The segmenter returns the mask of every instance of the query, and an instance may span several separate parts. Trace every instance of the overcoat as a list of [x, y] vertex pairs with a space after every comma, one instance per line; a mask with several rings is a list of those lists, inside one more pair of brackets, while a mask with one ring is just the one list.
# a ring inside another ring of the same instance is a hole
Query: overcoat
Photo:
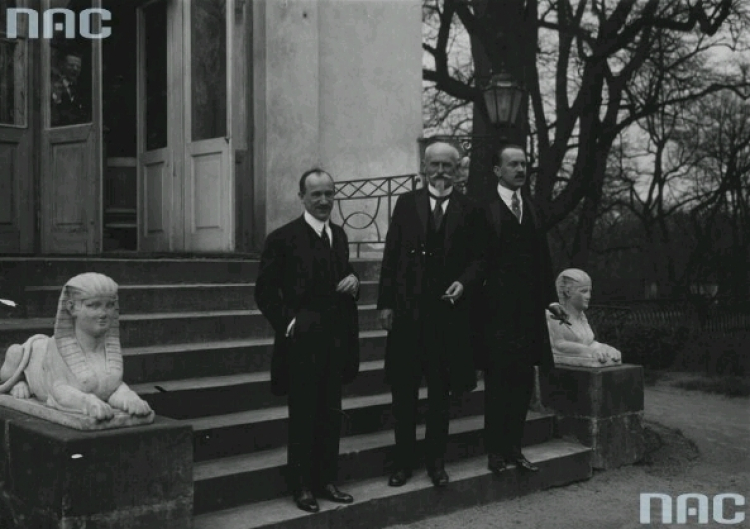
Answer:
[[462, 296], [454, 306], [443, 300], [444, 319], [426, 322], [428, 328], [423, 328], [427, 302], [441, 303], [439, 299], [426, 301], [423, 291], [426, 259], [426, 241], [430, 210], [430, 201], [426, 188], [400, 195], [397, 201], [386, 238], [379, 286], [378, 309], [392, 309], [394, 313], [393, 325], [387, 339], [385, 363], [386, 381], [392, 385], [405, 377], [421, 378], [422, 368], [419, 355], [424, 353], [423, 332], [438, 332], [445, 341], [445, 360], [450, 380], [450, 388], [453, 393], [468, 391], [477, 386], [469, 338], [469, 299], [481, 284], [484, 267], [482, 248], [474, 244], [480, 225], [480, 211], [467, 198], [456, 192], [452, 193], [445, 214], [444, 263], [445, 291], [453, 281], [459, 281], [465, 289]]
[[[316, 317], [315, 310], [310, 304], [314, 285], [312, 240], [310, 236], [312, 229], [302, 216], [270, 233], [267, 238], [262, 255], [255, 291], [255, 297], [258, 307], [273, 327], [275, 336], [271, 368], [271, 390], [276, 395], [286, 395], [289, 390], [289, 363], [295, 361], [289, 353], [293, 338], [286, 338], [286, 330], [290, 322], [296, 317], [295, 334], [299, 334], [314, 325]], [[337, 294], [341, 319], [334, 328], [323, 330], [328, 333], [336, 333], [337, 339], [334, 354], [339, 355], [343, 366], [341, 382], [346, 385], [355, 378], [359, 369], [359, 350], [357, 296], [353, 297], [349, 294]], [[350, 274], [355, 273], [349, 259], [349, 248], [347, 236], [341, 227], [330, 222], [333, 238], [333, 254], [336, 260], [335, 269], [341, 271], [340, 277], [336, 278], [335, 283]]]
[[[481, 204], [486, 263], [487, 271], [484, 282], [472, 303], [472, 342], [475, 363], [478, 370], [511, 364], [536, 365], [543, 369], [551, 369], [554, 365], [547, 328], [545, 308], [551, 303], [557, 301], [551, 258], [547, 239], [537, 211], [531, 201], [523, 197], [523, 214], [530, 217], [537, 242], [536, 253], [537, 261], [535, 285], [514, 285], [515, 278], [505, 276], [497, 265], [502, 255], [514, 252], [514, 248], [503, 247], [503, 230], [507, 228], [504, 220], [511, 214], [499, 195], [495, 194], [493, 198]], [[509, 305], [508, 288], [526, 289], [533, 307], [533, 319], [521, 334], [510, 328], [506, 315], [513, 311], [513, 307]]]

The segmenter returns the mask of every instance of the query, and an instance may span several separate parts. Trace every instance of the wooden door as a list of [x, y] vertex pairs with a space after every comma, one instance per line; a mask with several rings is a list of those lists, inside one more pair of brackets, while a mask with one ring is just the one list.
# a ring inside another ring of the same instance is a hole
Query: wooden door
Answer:
[[[41, 39], [42, 82], [41, 189], [41, 244], [43, 253], [74, 254], [97, 254], [101, 248], [102, 161], [101, 40], [78, 37], [69, 40], [62, 32], [55, 32], [53, 39]], [[93, 7], [99, 7], [98, 0], [89, 3], [71, 0], [55, 0], [55, 7], [65, 7], [77, 12]], [[101, 21], [93, 18], [94, 32], [98, 32]], [[44, 9], [50, 7], [50, 0], [43, 0]]]
[[234, 231], [234, 169], [233, 162], [231, 97], [232, 91], [232, 69], [229, 59], [232, 55], [232, 17], [234, 13], [233, 0], [195, 0], [184, 3], [185, 53], [185, 131], [186, 135], [183, 191], [184, 209], [184, 244], [187, 251], [233, 251]]
[[27, 36], [26, 17], [19, 17], [18, 38], [10, 39], [5, 36], [7, 8], [20, 7], [14, 0], [0, 0], [0, 253], [31, 253], [34, 249], [33, 224], [34, 204], [32, 198], [33, 171], [32, 156], [32, 130], [31, 125], [34, 121], [30, 115], [29, 96], [31, 66], [30, 61], [30, 46]]
[[181, 88], [183, 84], [181, 50], [182, 33], [181, 24], [181, 2], [174, 0], [154, 0], [138, 8], [138, 127], [139, 221], [140, 228], [139, 251], [167, 251], [180, 249], [181, 217], [180, 175], [182, 162], [182, 151], [176, 150], [182, 143], [182, 105]]

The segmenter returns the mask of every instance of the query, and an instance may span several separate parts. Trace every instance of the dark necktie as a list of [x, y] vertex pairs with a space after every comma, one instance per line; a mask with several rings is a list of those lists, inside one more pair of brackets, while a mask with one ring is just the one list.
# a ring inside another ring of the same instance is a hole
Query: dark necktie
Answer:
[[323, 228], [320, 237], [326, 245], [326, 247], [330, 249], [331, 247], [331, 242], [326, 230], [324, 226]]
[[442, 204], [450, 198], [450, 194], [440, 197], [434, 195], [430, 193], [430, 197], [435, 200], [435, 205], [433, 211], [432, 211], [435, 228], [436, 230], [440, 228], [444, 215]]
[[512, 196], [511, 203], [511, 208], [512, 212], [519, 222], [521, 222], [521, 214], [520, 201], [517, 192], [514, 192]]

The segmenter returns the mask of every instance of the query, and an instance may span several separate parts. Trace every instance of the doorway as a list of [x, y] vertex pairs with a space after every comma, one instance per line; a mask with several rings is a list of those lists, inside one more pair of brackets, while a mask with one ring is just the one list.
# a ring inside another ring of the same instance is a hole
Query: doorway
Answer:
[[228, 67], [231, 47], [230, 0], [149, 0], [135, 3], [110, 0], [104, 4], [112, 13], [112, 36], [105, 40], [103, 48], [103, 147], [104, 157], [103, 212], [103, 239], [105, 251], [167, 252], [172, 251], [230, 251], [234, 249], [234, 171], [231, 128], [231, 71]]
[[109, 1], [104, 5], [112, 14], [111, 26], [112, 32], [110, 37], [103, 40], [102, 82], [103, 118], [103, 252], [116, 251], [138, 251], [137, 168], [138, 145], [137, 128], [137, 14], [135, 3]]

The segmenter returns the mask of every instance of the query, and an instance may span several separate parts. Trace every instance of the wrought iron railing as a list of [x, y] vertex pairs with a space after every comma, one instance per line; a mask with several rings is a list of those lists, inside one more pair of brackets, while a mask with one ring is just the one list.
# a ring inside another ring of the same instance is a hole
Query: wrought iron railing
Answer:
[[352, 256], [363, 257], [381, 255], [384, 246], [385, 238], [397, 197], [420, 186], [420, 177], [416, 174], [401, 175], [336, 182], [336, 206], [332, 214], [333, 221], [341, 225], [346, 231], [352, 250]]

